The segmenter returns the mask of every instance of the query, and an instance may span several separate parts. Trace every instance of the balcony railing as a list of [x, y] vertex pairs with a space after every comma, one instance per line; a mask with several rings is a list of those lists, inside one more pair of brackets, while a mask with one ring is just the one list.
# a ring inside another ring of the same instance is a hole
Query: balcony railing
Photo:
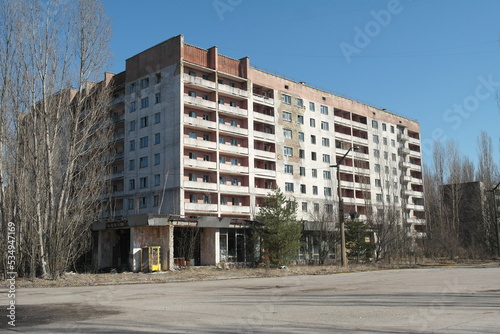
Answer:
[[241, 193], [248, 194], [249, 192], [249, 187], [247, 186], [236, 186], [225, 184], [220, 184], [219, 187], [219, 191], [222, 192], [232, 194], [230, 193], [234, 193], [243, 194]]
[[235, 87], [233, 87], [226, 85], [222, 84], [218, 84], [218, 88], [220, 92], [222, 92], [234, 95], [241, 97], [245, 97], [245, 99], [248, 95], [248, 92], [245, 90], [240, 89]]
[[274, 170], [263, 169], [259, 168], [255, 168], [254, 171], [255, 174], [261, 176], [269, 177], [274, 178], [276, 177], [276, 171]]
[[233, 115], [247, 117], [248, 115], [248, 113], [247, 109], [240, 108], [238, 107], [234, 107], [222, 104], [218, 104], [219, 108], [219, 111], [231, 114]]
[[211, 149], [216, 150], [217, 146], [216, 142], [208, 141], [203, 140], [195, 138], [184, 137], [184, 145], [194, 147], [198, 147], [207, 149]]
[[184, 187], [186, 188], [198, 190], [205, 190], [216, 191], [217, 189], [217, 183], [200, 182], [196, 181], [184, 181]]
[[265, 114], [258, 112], [254, 112], [253, 115], [254, 116], [254, 120], [261, 121], [265, 122], [269, 124], [275, 124], [275, 117], [270, 115]]
[[188, 74], [184, 74], [184, 82], [189, 84], [201, 86], [213, 89], [215, 89], [215, 82], [214, 82], [200, 78], [201, 77], [192, 76]]
[[203, 100], [205, 99], [189, 96], [184, 96], [184, 101], [189, 104], [201, 107], [203, 107], [213, 110], [217, 109], [216, 108], [216, 103], [213, 101], [207, 100]]
[[266, 97], [261, 95], [253, 94], [253, 100], [256, 102], [263, 104], [270, 105], [274, 105], [274, 99], [272, 98]]
[[227, 212], [235, 214], [249, 214], [250, 212], [250, 207], [248, 206], [228, 205], [220, 205], [220, 211], [223, 212]]
[[274, 141], [275, 139], [275, 134], [272, 133], [268, 133], [255, 130], [253, 133], [255, 138], [259, 138], [264, 139], [271, 141]]
[[237, 153], [241, 154], [248, 155], [248, 148], [244, 147], [236, 146], [225, 144], [223, 144], [219, 143], [219, 150], [222, 151], [233, 153]]
[[243, 128], [229, 125], [225, 124], [219, 124], [219, 130], [226, 132], [235, 134], [247, 137], [248, 135], [248, 129]]
[[184, 166], [187, 167], [197, 168], [204, 169], [214, 169], [214, 171], [217, 167], [217, 163], [212, 161], [197, 160], [197, 159], [184, 158]]
[[216, 212], [218, 207], [217, 204], [194, 203], [193, 203], [185, 202], [184, 205], [184, 210], [187, 211], [206, 212]]

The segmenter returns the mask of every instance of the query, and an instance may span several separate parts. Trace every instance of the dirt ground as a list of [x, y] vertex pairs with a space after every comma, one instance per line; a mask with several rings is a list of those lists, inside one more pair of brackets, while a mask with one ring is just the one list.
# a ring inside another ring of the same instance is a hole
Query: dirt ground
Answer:
[[81, 274], [70, 272], [55, 280], [43, 279], [38, 278], [32, 281], [22, 278], [16, 279], [16, 287], [21, 288], [86, 286], [124, 284], [153, 283], [185, 282], [190, 281], [217, 280], [260, 277], [274, 277], [304, 275], [320, 275], [333, 274], [345, 272], [379, 270], [413, 268], [445, 265], [468, 264], [477, 264], [481, 261], [468, 261], [452, 262], [448, 261], [436, 262], [422, 262], [423, 263], [411, 264], [350, 264], [346, 269], [336, 265], [314, 266], [290, 266], [282, 269], [250, 268], [240, 268], [224, 269], [213, 266], [187, 267], [171, 271], [148, 273], [137, 273], [129, 272], [117, 273]]

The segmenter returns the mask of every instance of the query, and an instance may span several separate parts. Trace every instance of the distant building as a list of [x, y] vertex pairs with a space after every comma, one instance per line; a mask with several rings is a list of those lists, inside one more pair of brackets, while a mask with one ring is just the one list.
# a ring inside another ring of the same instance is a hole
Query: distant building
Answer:
[[378, 206], [390, 203], [397, 207], [402, 221], [411, 233], [425, 231], [420, 130], [417, 122], [359, 102], [323, 91], [252, 67], [248, 58], [233, 59], [219, 54], [216, 46], [206, 50], [185, 43], [181, 34], [127, 59], [125, 71], [115, 76], [117, 85], [113, 107], [116, 128], [114, 141], [117, 153], [113, 168], [113, 192], [110, 198], [111, 210], [94, 228], [96, 232], [96, 259], [98, 267], [114, 267], [128, 263], [133, 270], [139, 270], [141, 248], [145, 246], [160, 246], [163, 269], [170, 269], [185, 247], [179, 244], [183, 233], [196, 226], [201, 228], [195, 237], [196, 245], [192, 251], [194, 264], [213, 265], [223, 262], [248, 262], [253, 258], [247, 228], [255, 218], [265, 196], [277, 186], [298, 202], [298, 217], [306, 222], [322, 210], [335, 211], [337, 186], [335, 170], [329, 167], [336, 163], [351, 146], [358, 146], [360, 150], [352, 151], [341, 166], [341, 184], [346, 214], [357, 213], [362, 220]]

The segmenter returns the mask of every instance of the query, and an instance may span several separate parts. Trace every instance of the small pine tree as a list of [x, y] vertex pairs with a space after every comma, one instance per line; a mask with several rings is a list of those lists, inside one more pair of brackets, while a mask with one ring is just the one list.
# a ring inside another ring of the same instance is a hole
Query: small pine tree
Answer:
[[349, 251], [349, 256], [356, 257], [356, 261], [358, 264], [361, 257], [366, 261], [369, 261], [373, 254], [375, 246], [369, 242], [366, 242], [366, 238], [369, 237], [369, 232], [368, 225], [361, 221], [357, 220], [353, 220], [346, 223], [346, 246]]
[[301, 245], [300, 240], [302, 232], [302, 223], [296, 219], [296, 202], [293, 200], [288, 200], [279, 189], [276, 189], [273, 194], [266, 199], [263, 204], [257, 217], [259, 224], [255, 232], [260, 241], [263, 252], [263, 257], [269, 266], [279, 266], [289, 264], [292, 257], [296, 255]]

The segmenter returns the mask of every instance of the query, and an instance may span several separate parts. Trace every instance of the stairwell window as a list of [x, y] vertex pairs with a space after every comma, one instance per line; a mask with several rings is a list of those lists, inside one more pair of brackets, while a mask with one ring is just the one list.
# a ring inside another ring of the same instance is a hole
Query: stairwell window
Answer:
[[282, 94], [282, 102], [286, 104], [291, 104], [291, 97], [290, 95]]

